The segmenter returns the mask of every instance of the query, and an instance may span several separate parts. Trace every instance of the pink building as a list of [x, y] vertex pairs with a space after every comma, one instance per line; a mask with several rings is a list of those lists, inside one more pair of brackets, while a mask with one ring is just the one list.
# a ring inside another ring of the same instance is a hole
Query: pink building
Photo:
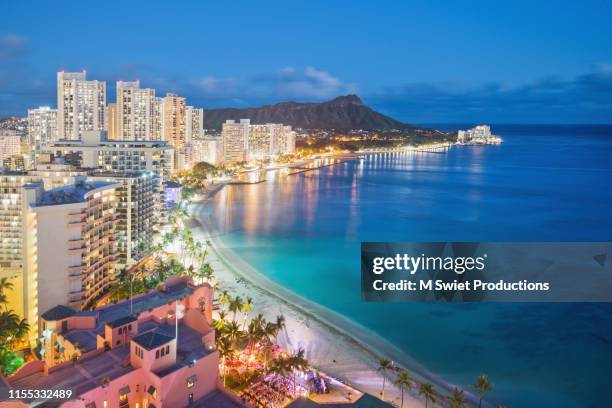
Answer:
[[[64, 389], [73, 391], [71, 399], [58, 402], [52, 406], [91, 408], [133, 407], [138, 408], [184, 407], [189, 405], [205, 407], [237, 406], [224, 395], [216, 392], [219, 387], [219, 354], [215, 347], [215, 334], [212, 326], [212, 288], [207, 284], [196, 286], [187, 278], [170, 277], [160, 290], [135, 297], [131, 300], [107, 306], [95, 311], [77, 311], [65, 306], [58, 306], [42, 314], [41, 321], [43, 363], [39, 361], [28, 363], [8, 380], [9, 389]], [[39, 401], [25, 399], [28, 404]]]

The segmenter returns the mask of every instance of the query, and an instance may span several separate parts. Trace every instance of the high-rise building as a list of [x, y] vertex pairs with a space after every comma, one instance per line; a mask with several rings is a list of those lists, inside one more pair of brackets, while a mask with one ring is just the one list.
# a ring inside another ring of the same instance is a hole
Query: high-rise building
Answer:
[[88, 179], [94, 181], [103, 181], [117, 183], [121, 186], [116, 189], [116, 220], [115, 229], [117, 240], [117, 263], [118, 267], [130, 266], [145, 256], [148, 252], [153, 238], [155, 222], [157, 218], [156, 213], [156, 203], [159, 198], [159, 176], [154, 172], [128, 172], [121, 174], [109, 172], [99, 172], [88, 175]]
[[82, 140], [76, 141], [61, 140], [48, 147], [47, 151], [54, 158], [60, 157], [67, 163], [79, 168], [89, 169], [93, 171], [111, 172], [121, 174], [128, 172], [152, 172], [156, 173], [159, 186], [159, 198], [156, 203], [156, 216], [161, 216], [163, 212], [164, 193], [163, 184], [170, 177], [173, 158], [173, 149], [164, 141], [116, 141], [107, 140], [105, 132], [84, 132]]
[[186, 148], [188, 144], [186, 137], [185, 114], [185, 98], [169, 93], [163, 98], [162, 111], [162, 127], [163, 139], [167, 142], [174, 148], [173, 165], [173, 171], [179, 171], [184, 169], [189, 161], [186, 155]]
[[292, 130], [291, 126], [286, 126], [282, 124], [255, 124], [251, 125], [249, 119], [243, 119], [238, 123], [232, 120], [227, 120], [223, 125], [222, 133], [223, 151], [223, 162], [238, 162], [246, 160], [262, 160], [270, 158], [277, 155], [290, 154], [294, 153], [295, 149], [295, 134]]
[[58, 139], [57, 126], [57, 110], [46, 107], [40, 107], [36, 109], [28, 109], [28, 140], [32, 164], [32, 168], [36, 166], [38, 161], [38, 156], [42, 151], [45, 146], [53, 143]]
[[205, 139], [194, 140], [192, 143], [192, 162], [194, 165], [199, 162], [205, 162], [214, 165], [221, 163], [223, 151], [222, 150], [222, 142], [220, 138], [203, 138]]
[[27, 255], [24, 249], [24, 234], [28, 234], [28, 224], [23, 222], [26, 219], [22, 202], [22, 188], [31, 183], [43, 183], [46, 189], [51, 189], [74, 183], [76, 177], [85, 175], [85, 172], [75, 170], [65, 165], [56, 163], [44, 165], [39, 164], [36, 169], [25, 172], [0, 174], [0, 278], [4, 277], [9, 278], [14, 287], [12, 291], [7, 291], [9, 307], [21, 318], [27, 318], [24, 298], [27, 297], [28, 289], [33, 287], [35, 282], [24, 280], [24, 266], [27, 261]]
[[248, 151], [247, 156], [248, 160], [262, 160], [276, 155], [291, 154], [295, 152], [295, 135], [290, 126], [286, 126], [282, 124], [263, 124], [259, 125], [251, 125], [249, 134]]
[[152, 131], [152, 135], [151, 140], [163, 140], [163, 98], [159, 97], [155, 97], [153, 103], [153, 112]]
[[118, 140], [118, 125], [117, 121], [118, 119], [117, 104], [113, 103], [109, 103], [107, 107], [107, 115], [106, 113], [107, 126], [108, 140]]
[[222, 126], [223, 161], [227, 163], [240, 162], [247, 160], [247, 152], [250, 128], [250, 119], [241, 119], [238, 123], [233, 120], [227, 120]]
[[202, 139], [204, 136], [203, 117], [204, 119], [203, 108], [195, 108], [191, 106], [185, 106], [185, 123], [186, 143], [188, 144], [197, 139]]
[[162, 121], [163, 135], [163, 139], [176, 149], [182, 148], [186, 145], [185, 122], [185, 98], [169, 93], [163, 99], [163, 105], [162, 109], [163, 117]]
[[33, 326], [38, 322], [39, 312], [47, 310], [59, 304], [79, 309], [91, 307], [112, 284], [115, 280], [115, 189], [121, 186], [115, 183], [85, 181], [85, 177], [77, 177], [75, 183], [49, 190], [45, 190], [42, 182], [25, 185], [22, 190], [24, 253], [24, 308], [28, 322]]
[[7, 163], [12, 158], [16, 156], [21, 156], [21, 138], [18, 132], [15, 130], [0, 129], [0, 167], [9, 167]]
[[155, 111], [155, 90], [150, 88], [140, 88], [140, 81], [128, 82], [118, 81], [116, 85], [117, 103], [116, 102], [117, 116], [117, 135], [116, 139], [123, 140], [132, 140], [136, 141], [145, 140], [156, 140], [154, 133]]
[[295, 152], [296, 135], [291, 126], [279, 125], [273, 133], [272, 142], [272, 153], [275, 155], [284, 155], [296, 153]]
[[86, 80], [86, 71], [69, 73], [61, 71], [57, 75], [57, 120], [58, 138], [72, 140], [79, 139], [83, 131], [95, 131], [104, 130], [106, 123], [105, 115], [106, 111], [106, 85], [104, 81], [92, 80]]

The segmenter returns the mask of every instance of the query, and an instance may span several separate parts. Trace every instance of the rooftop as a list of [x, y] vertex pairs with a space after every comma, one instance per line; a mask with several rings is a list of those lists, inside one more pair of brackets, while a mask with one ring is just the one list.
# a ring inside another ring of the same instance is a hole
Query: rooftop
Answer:
[[171, 303], [176, 300], [192, 294], [194, 290], [186, 284], [181, 283], [170, 287], [163, 291], [158, 290], [133, 298], [131, 302], [128, 300], [98, 309], [98, 322], [103, 323], [110, 322], [129, 315], [135, 314], [137, 315], [145, 311], [167, 304]]
[[78, 343], [79, 348], [85, 352], [91, 351], [97, 348], [97, 342], [96, 335], [93, 330], [81, 329], [79, 330], [71, 330], [67, 332], [62, 334], [64, 338], [74, 345]]
[[[56, 388], [69, 389], [78, 395], [88, 391], [102, 384], [102, 379], [106, 377], [111, 381], [136, 369], [131, 366], [129, 362], [130, 345], [126, 344], [108, 351], [78, 360], [77, 364], [69, 364], [52, 372], [48, 375], [39, 372], [24, 378], [10, 382], [10, 386], [14, 389], [52, 389]], [[178, 341], [176, 361], [174, 365], [155, 372], [157, 376], [161, 378], [211, 353], [202, 343], [202, 334], [184, 324], [178, 324]], [[150, 349], [163, 345], [169, 340], [174, 339], [175, 331], [175, 325], [159, 324], [152, 319], [142, 322], [139, 326], [140, 334], [132, 338], [145, 348]], [[81, 348], [87, 351], [91, 349], [91, 341], [96, 338], [93, 330], [71, 330], [65, 337], [71, 341], [78, 341]], [[201, 405], [214, 407], [223, 405]], [[140, 340], [145, 340], [149, 342], [142, 344]]]
[[134, 369], [129, 363], [129, 345], [125, 345], [109, 351], [98, 354], [89, 358], [79, 360], [79, 364], [71, 364], [53, 371], [47, 375], [42, 372], [38, 372], [34, 374], [15, 381], [11, 381], [10, 385], [14, 389], [52, 389], [59, 388], [72, 390], [77, 395], [81, 394], [99, 386], [102, 384], [102, 379], [106, 377], [110, 380], [117, 378], [134, 370]]
[[240, 408], [241, 406], [220, 392], [219, 391], [215, 391], [194, 402], [191, 406], [193, 408]]
[[55, 321], [64, 319], [68, 317], [72, 316], [77, 313], [76, 311], [71, 308], [67, 306], [62, 305], [58, 305], [43, 313], [41, 316], [44, 320], [49, 321]]
[[[160, 377], [163, 377], [181, 368], [181, 367], [190, 365], [194, 361], [196, 361], [210, 354], [211, 350], [208, 350], [202, 342], [202, 334], [184, 324], [179, 324], [178, 329], [178, 338], [176, 358], [175, 364], [155, 373]], [[174, 338], [175, 334], [175, 325], [158, 325], [154, 322], [150, 320], [145, 322], [139, 326], [139, 332], [142, 327], [142, 332], [156, 328], [156, 330]]]
[[98, 181], [87, 181], [68, 185], [48, 190], [43, 192], [41, 197], [36, 204], [36, 206], [44, 206], [77, 203], [85, 201], [87, 193], [93, 190], [110, 186], [112, 186], [114, 183]]
[[115, 328], [133, 322], [137, 320], [137, 317], [134, 315], [128, 315], [112, 321], [110, 321], [105, 324], [111, 327], [111, 328]]
[[152, 350], [157, 348], [169, 342], [174, 339], [174, 335], [171, 335], [164, 330], [159, 328], [154, 328], [150, 330], [138, 335], [133, 337], [132, 340], [139, 345], [147, 350]]

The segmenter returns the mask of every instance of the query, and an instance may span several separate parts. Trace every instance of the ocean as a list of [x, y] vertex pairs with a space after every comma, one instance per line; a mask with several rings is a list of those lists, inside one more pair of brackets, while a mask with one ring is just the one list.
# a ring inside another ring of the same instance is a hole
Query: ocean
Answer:
[[[511, 407], [597, 407], [609, 405], [612, 361], [612, 304], [582, 303], [484, 303], [480, 304], [402, 303], [362, 303], [360, 297], [360, 241], [612, 241], [612, 126], [497, 125], [491, 129], [505, 140], [500, 146], [455, 146], [445, 153], [396, 153], [369, 155], [365, 160], [349, 162], [291, 176], [271, 174], [268, 182], [252, 185], [229, 186], [218, 192], [206, 206], [212, 223], [222, 234], [221, 239], [249, 264], [276, 282], [367, 327], [399, 347], [428, 370], [466, 389], [480, 373], [486, 373], [495, 385], [489, 400]], [[468, 128], [472, 125], [430, 125], [440, 129]]]

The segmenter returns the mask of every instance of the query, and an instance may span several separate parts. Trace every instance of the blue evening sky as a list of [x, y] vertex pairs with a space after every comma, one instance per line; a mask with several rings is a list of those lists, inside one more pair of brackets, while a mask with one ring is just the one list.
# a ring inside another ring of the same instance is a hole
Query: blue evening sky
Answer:
[[531, 123], [612, 123], [612, 2], [602, 0], [580, 1], [383, 1], [141, 1], [10, 1], [0, 5], [0, 115], [25, 113], [28, 107], [55, 105], [55, 73], [59, 70], [87, 70], [89, 78], [107, 80], [110, 101], [114, 96], [114, 81], [140, 79], [143, 86], [156, 88], [159, 95], [171, 91], [187, 96], [189, 104], [204, 107], [254, 106], [288, 100], [321, 101], [346, 93], [357, 93], [368, 105], [409, 123], [448, 122]]

